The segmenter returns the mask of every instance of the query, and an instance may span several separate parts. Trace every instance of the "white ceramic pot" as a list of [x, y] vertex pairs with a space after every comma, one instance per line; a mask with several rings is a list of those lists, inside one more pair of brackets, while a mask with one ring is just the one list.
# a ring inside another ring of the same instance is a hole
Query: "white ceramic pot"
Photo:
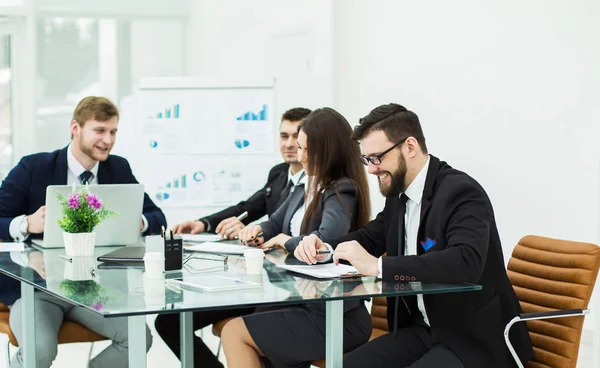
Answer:
[[67, 256], [74, 257], [88, 257], [94, 255], [95, 237], [95, 232], [85, 233], [71, 233], [63, 232], [63, 238], [65, 247], [65, 251]]
[[76, 281], [91, 280], [97, 280], [97, 273], [95, 269], [95, 264], [94, 257], [73, 257], [72, 262], [65, 262], [64, 278], [68, 280]]

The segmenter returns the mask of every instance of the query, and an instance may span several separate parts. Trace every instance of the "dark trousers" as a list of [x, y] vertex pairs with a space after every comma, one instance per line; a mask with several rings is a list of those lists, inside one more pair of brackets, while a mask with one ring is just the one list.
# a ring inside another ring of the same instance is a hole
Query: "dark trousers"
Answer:
[[[156, 329], [160, 336], [179, 359], [180, 357], [180, 318], [179, 314], [159, 314], [156, 319], [155, 324]], [[255, 308], [238, 308], [240, 309], [221, 310], [198, 312], [193, 312], [193, 330], [195, 331], [227, 318], [236, 317], [252, 313]], [[204, 343], [200, 338], [194, 335], [193, 349], [194, 363], [194, 367], [213, 368], [223, 368], [222, 364], [214, 354]]]
[[440, 343], [433, 343], [431, 335], [428, 328], [420, 325], [414, 325], [398, 330], [395, 339], [393, 331], [367, 343], [344, 356], [344, 368], [360, 368], [364, 367], [377, 368], [466, 368], [461, 360], [446, 346]]

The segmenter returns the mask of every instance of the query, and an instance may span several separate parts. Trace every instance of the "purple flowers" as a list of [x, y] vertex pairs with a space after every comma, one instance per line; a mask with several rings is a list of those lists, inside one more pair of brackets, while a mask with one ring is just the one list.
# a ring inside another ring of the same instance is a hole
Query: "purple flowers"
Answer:
[[98, 197], [92, 194], [87, 194], [87, 202], [89, 206], [95, 209], [99, 209], [103, 206], [98, 198]]
[[68, 199], [68, 206], [72, 209], [77, 209], [80, 205], [79, 195], [76, 193], [74, 193], [70, 195]]
[[102, 310], [104, 306], [102, 301], [97, 301], [99, 302], [94, 303], [90, 306], [91, 308], [98, 311]]

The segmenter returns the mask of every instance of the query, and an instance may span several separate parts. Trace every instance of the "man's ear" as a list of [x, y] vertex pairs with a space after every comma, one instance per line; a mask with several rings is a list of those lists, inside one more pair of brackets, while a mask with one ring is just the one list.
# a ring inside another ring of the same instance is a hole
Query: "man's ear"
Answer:
[[70, 130], [71, 134], [71, 138], [72, 138], [78, 134], [81, 128], [81, 127], [78, 121], [76, 120], [72, 120], [71, 123]]
[[408, 157], [413, 157], [420, 151], [420, 147], [417, 140], [413, 137], [411, 135], [405, 142], [405, 146], [407, 147], [408, 151]]

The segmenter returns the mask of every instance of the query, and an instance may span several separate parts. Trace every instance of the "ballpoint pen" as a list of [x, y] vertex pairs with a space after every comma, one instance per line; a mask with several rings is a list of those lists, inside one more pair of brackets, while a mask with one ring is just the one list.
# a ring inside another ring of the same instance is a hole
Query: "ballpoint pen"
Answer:
[[248, 215], [248, 213], [249, 212], [245, 211], [242, 213], [238, 216], [237, 215], [237, 220], [241, 221], [245, 219]]
[[329, 250], [324, 250], [326, 251], [317, 251], [316, 253], [317, 255], [324, 254], [329, 254], [333, 253]]

